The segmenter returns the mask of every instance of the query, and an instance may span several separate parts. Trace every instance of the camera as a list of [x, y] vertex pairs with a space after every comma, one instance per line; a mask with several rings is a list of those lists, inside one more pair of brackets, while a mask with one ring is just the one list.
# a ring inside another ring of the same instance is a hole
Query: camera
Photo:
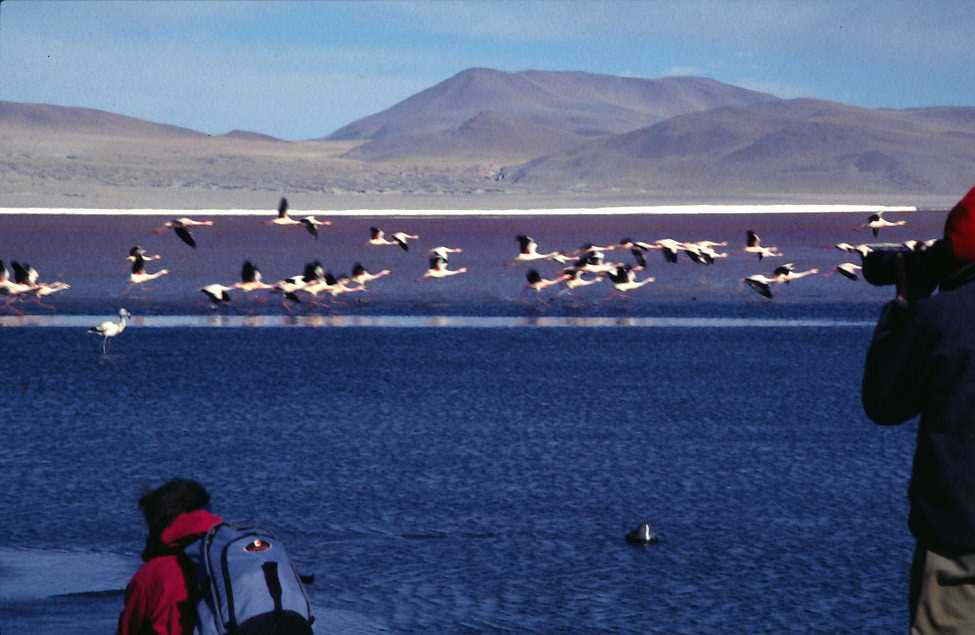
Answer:
[[911, 301], [929, 296], [952, 270], [954, 264], [950, 246], [947, 241], [942, 239], [929, 244], [918, 242], [913, 249], [905, 244], [887, 243], [867, 245], [872, 250], [864, 256], [862, 272], [865, 280], [873, 285], [880, 286], [897, 284], [898, 274], [898, 259], [902, 260], [907, 294], [907, 299]]

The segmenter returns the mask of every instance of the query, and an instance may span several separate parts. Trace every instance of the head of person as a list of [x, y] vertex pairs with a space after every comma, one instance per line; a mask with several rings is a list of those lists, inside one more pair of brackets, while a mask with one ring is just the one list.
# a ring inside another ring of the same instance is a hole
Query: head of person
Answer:
[[143, 558], [147, 560], [152, 557], [166, 551], [167, 546], [162, 543], [161, 536], [164, 530], [181, 514], [206, 508], [211, 500], [209, 494], [202, 484], [192, 479], [175, 478], [169, 481], [158, 488], [145, 493], [140, 499], [138, 503], [147, 524], [148, 532]]
[[975, 186], [953, 207], [946, 220], [944, 234], [956, 266], [964, 266], [975, 262]]

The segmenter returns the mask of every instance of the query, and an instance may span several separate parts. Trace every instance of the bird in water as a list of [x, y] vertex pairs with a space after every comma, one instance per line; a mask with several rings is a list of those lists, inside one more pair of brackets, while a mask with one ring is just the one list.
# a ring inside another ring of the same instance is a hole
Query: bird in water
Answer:
[[122, 308], [118, 313], [120, 318], [118, 322], [110, 321], [105, 321], [95, 326], [88, 329], [88, 332], [97, 334], [103, 337], [102, 348], [103, 355], [107, 353], [109, 339], [118, 335], [124, 331], [131, 315], [126, 309]]
[[658, 542], [658, 538], [656, 534], [653, 530], [650, 524], [645, 522], [641, 524], [636, 528], [627, 533], [625, 538], [628, 543], [642, 545], [654, 544]]
[[155, 233], [160, 233], [166, 229], [172, 229], [174, 232], [184, 243], [193, 248], [198, 247], [189, 227], [206, 226], [213, 226], [214, 222], [210, 220], [204, 221], [198, 221], [184, 217], [165, 222]]

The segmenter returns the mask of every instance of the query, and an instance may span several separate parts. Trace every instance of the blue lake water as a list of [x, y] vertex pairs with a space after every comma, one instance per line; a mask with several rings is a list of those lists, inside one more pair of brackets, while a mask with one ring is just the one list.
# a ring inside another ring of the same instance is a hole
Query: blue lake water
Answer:
[[[7, 488], [4, 507], [5, 546], [0, 555], [4, 631], [37, 633], [94, 632], [110, 629], [121, 603], [120, 595], [49, 597], [53, 595], [121, 588], [138, 563], [143, 531], [135, 504], [141, 489], [179, 474], [199, 478], [212, 491], [215, 509], [231, 520], [264, 524], [284, 538], [303, 569], [317, 576], [310, 590], [324, 632], [607, 631], [677, 633], [726, 632], [889, 632], [903, 627], [910, 543], [905, 524], [905, 494], [913, 443], [913, 427], [876, 428], [861, 415], [857, 384], [870, 328], [824, 322], [816, 326], [707, 326], [460, 328], [130, 328], [105, 358], [80, 328], [0, 328], [9, 392], [0, 409], [6, 432], [0, 475]], [[633, 548], [622, 540], [626, 531], [649, 518], [662, 538], [651, 548]]]
[[[740, 272], [757, 273], [755, 261], [738, 255], [708, 268], [654, 266], [660, 286], [623, 302], [592, 295], [543, 303], [520, 296], [523, 272], [504, 265], [514, 227], [481, 219], [481, 240], [464, 249], [473, 262], [491, 263], [493, 276], [444, 281], [447, 287], [377, 286], [367, 302], [283, 315], [278, 306], [212, 311], [195, 295], [209, 257], [232, 275], [243, 254], [262, 249], [269, 268], [306, 258], [286, 252], [300, 242], [266, 245], [245, 231], [209, 251], [169, 250], [189, 273], [134, 299], [118, 296], [133, 226], [77, 218], [75, 241], [62, 226], [44, 235], [15, 218], [0, 218], [0, 258], [19, 257], [76, 284], [53, 307], [0, 314], [0, 341], [7, 391], [0, 408], [5, 437], [0, 454], [4, 542], [0, 547], [0, 633], [111, 633], [122, 601], [119, 591], [138, 566], [144, 531], [135, 503], [142, 491], [177, 475], [197, 478], [209, 487], [216, 511], [231, 521], [264, 525], [284, 539], [302, 570], [317, 577], [309, 589], [319, 620], [317, 632], [620, 632], [675, 633], [890, 632], [904, 629], [911, 540], [906, 527], [906, 491], [916, 427], [878, 428], [865, 419], [859, 401], [860, 374], [873, 323], [889, 290], [827, 277], [798, 281], [770, 303], [737, 284]], [[830, 217], [824, 230], [767, 219], [813, 267], [844, 255], [829, 249], [830, 235], [853, 221]], [[137, 317], [104, 356], [97, 337], [84, 330], [124, 303]], [[622, 221], [612, 219], [569, 228], [550, 220], [541, 228], [572, 245], [601, 229], [618, 240]], [[648, 549], [628, 546], [623, 535], [644, 520], [652, 521], [662, 540]], [[416, 267], [422, 273], [423, 257], [389, 251], [375, 264]], [[686, 219], [655, 219], [654, 231], [677, 234], [694, 226]], [[335, 243], [333, 259], [352, 262], [360, 254]], [[916, 237], [927, 237], [941, 220], [931, 216]], [[738, 229], [725, 219], [715, 238]], [[466, 226], [452, 224], [443, 242]], [[102, 252], [117, 241], [122, 254]]]

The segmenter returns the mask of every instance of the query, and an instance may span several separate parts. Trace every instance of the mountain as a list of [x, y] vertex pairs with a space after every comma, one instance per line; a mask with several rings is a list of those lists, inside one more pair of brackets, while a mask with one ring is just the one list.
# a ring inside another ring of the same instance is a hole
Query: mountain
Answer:
[[749, 90], [704, 78], [676, 77], [649, 79], [603, 75], [579, 72], [527, 71], [512, 73], [483, 68], [474, 68], [463, 71], [384, 110], [346, 125], [326, 138], [332, 140], [375, 139], [422, 135], [455, 129], [484, 111], [514, 116], [550, 128], [560, 129], [575, 135], [593, 137], [634, 130], [679, 114], [725, 106], [739, 106], [777, 99], [772, 95]]
[[0, 128], [31, 129], [39, 132], [44, 131], [64, 133], [90, 134], [108, 136], [190, 138], [207, 137], [204, 133], [176, 126], [149, 122], [144, 120], [94, 109], [44, 104], [0, 101]]
[[262, 141], [286, 143], [286, 141], [273, 136], [255, 132], [236, 129], [218, 136], [231, 139], [238, 139], [248, 141]]
[[733, 192], [763, 191], [796, 192], [830, 191], [897, 192], [942, 192], [968, 189], [975, 169], [975, 108], [939, 108], [906, 110], [868, 109], [812, 99], [770, 101], [736, 108], [721, 108], [678, 116], [638, 130], [590, 142], [583, 146], [529, 161], [510, 172], [512, 181], [527, 187], [641, 187], [653, 191]]
[[586, 141], [586, 137], [571, 132], [537, 123], [509, 114], [493, 112], [481, 112], [457, 127], [448, 130], [407, 136], [382, 137], [358, 146], [342, 156], [364, 161], [385, 161], [450, 157], [484, 160], [497, 157], [508, 159], [519, 156], [524, 160], [576, 146]]

